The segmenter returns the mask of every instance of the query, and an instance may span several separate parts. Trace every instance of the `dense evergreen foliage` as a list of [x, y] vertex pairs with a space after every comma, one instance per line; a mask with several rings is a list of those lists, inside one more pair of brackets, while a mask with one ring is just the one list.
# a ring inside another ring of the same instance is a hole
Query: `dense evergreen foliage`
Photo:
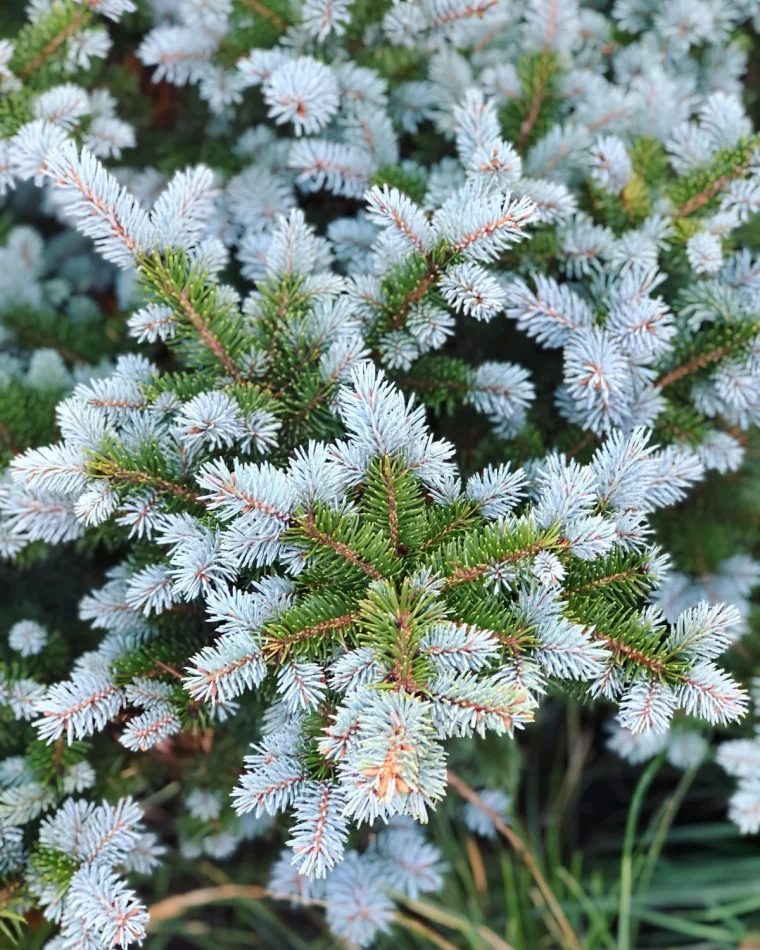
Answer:
[[[230, 898], [269, 902], [260, 945], [301, 945], [301, 932], [352, 947], [408, 939], [410, 946], [504, 946], [569, 948], [660, 946], [668, 930], [726, 947], [749, 931], [735, 916], [682, 919], [679, 930], [645, 908], [669, 830], [698, 775], [714, 809], [750, 837], [760, 831], [759, 653], [751, 600], [760, 569], [753, 557], [760, 509], [760, 258], [755, 257], [760, 165], [749, 64], [760, 14], [755, 0], [617, 0], [613, 5], [561, 0], [32, 0], [25, 10], [4, 9], [0, 59], [0, 544], [0, 939], [59, 950], [94, 950], [138, 944], [187, 909]], [[560, 826], [593, 749], [609, 787], [590, 791], [595, 807], [624, 774], [627, 820], [614, 845], [621, 872], [605, 887], [579, 828], [573, 854]], [[645, 833], [637, 831], [649, 791], [661, 780], [670, 796]], [[458, 884], [470, 890], [464, 914], [431, 902]], [[496, 930], [479, 915], [486, 901], [498, 905]], [[199, 875], [218, 887], [184, 896]], [[487, 897], [497, 866], [505, 893]]]

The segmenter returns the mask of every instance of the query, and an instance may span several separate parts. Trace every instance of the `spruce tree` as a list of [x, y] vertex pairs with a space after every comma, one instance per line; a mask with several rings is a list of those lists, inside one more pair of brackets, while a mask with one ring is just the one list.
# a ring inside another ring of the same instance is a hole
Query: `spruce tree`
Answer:
[[[284, 844], [267, 889], [277, 899], [322, 906], [334, 936], [367, 947], [397, 919], [397, 901], [441, 888], [447, 866], [422, 829], [459, 777], [447, 773], [447, 755], [464, 739], [480, 778], [485, 736], [532, 729], [547, 696], [564, 695], [608, 710], [608, 747], [636, 765], [661, 755], [685, 769], [711, 754], [739, 782], [728, 813], [745, 833], [760, 829], [759, 741], [741, 726], [755, 670], [750, 597], [760, 578], [751, 550], [758, 499], [754, 452], [760, 408], [760, 267], [753, 254], [755, 213], [760, 207], [760, 159], [743, 80], [758, 12], [744, 0], [586, 5], [573, 0], [401, 0], [392, 4], [337, 0], [168, 0], [43, 0], [3, 14], [0, 69], [0, 529], [3, 580], [17, 593], [0, 646], [0, 924], [10, 939], [35, 907], [60, 929], [46, 946], [60, 950], [126, 947], [145, 939], [149, 913], [133, 885], [174, 854], [231, 861], [244, 841], [266, 835]], [[504, 788], [485, 787], [461, 813], [473, 833], [491, 836], [511, 805]], [[169, 813], [151, 822], [150, 805], [170, 777], [179, 790]], [[60, 611], [34, 592], [67, 587]]]

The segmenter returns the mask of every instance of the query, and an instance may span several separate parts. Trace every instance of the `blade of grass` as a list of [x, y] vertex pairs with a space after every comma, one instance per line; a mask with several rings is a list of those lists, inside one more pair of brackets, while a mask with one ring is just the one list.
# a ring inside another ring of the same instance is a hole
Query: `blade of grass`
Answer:
[[499, 833], [507, 840], [523, 861], [530, 872], [544, 899], [549, 910], [556, 921], [562, 936], [563, 945], [571, 950], [582, 950], [581, 945], [550, 886], [528, 847], [503, 820], [499, 814], [488, 806], [473, 789], [462, 780], [456, 773], [449, 771], [447, 775], [449, 785], [464, 798], [479, 808], [490, 817]]
[[577, 899], [587, 916], [592, 926], [589, 930], [586, 942], [589, 947], [599, 947], [598, 943], [591, 944], [588, 940], [599, 938], [609, 950], [616, 950], [615, 942], [605, 918], [591, 899], [583, 889], [579, 881], [572, 876], [564, 867], [557, 868], [557, 874], [573, 896]]
[[[213, 903], [221, 903], [239, 901], [259, 901], [269, 898], [288, 898], [310, 906], [326, 906], [325, 900], [301, 899], [296, 895], [283, 895], [258, 885], [223, 884], [211, 887], [197, 889], [159, 901], [149, 908], [150, 921], [147, 929], [152, 932], [158, 931], [163, 923], [174, 920], [190, 910]], [[485, 925], [478, 925], [426, 902], [407, 899], [394, 894], [394, 898], [419, 915], [464, 934], [474, 933], [493, 950], [515, 950]], [[401, 913], [396, 913], [393, 921], [403, 928], [425, 936], [429, 941], [443, 950], [453, 950], [454, 945], [421, 922]]]
[[645, 922], [672, 932], [698, 938], [728, 943], [733, 946], [747, 933], [746, 928], [742, 928], [739, 932], [735, 930], [724, 929], [699, 923], [671, 914], [665, 914], [641, 909], [640, 916]]
[[476, 924], [459, 915], [454, 914], [426, 901], [408, 898], [394, 892], [393, 896], [395, 900], [420, 916], [466, 935], [474, 932], [478, 936], [494, 950], [516, 950], [514, 948], [485, 925]]
[[487, 913], [488, 895], [488, 885], [484, 861], [476, 840], [473, 835], [469, 835], [466, 840], [466, 847], [473, 879], [477, 890]]
[[395, 914], [395, 922], [400, 926], [423, 937], [433, 945], [439, 948], [439, 950], [458, 950], [458, 948], [435, 931], [428, 927], [420, 921], [412, 917], [399, 913]]
[[392, 898], [419, 915], [465, 935], [474, 934], [494, 950], [516, 950], [506, 940], [502, 940], [500, 936], [484, 924], [476, 924], [464, 917], [449, 912], [435, 904], [431, 904], [426, 901], [417, 900], [394, 893]]
[[500, 855], [504, 890], [505, 905], [507, 909], [507, 926], [510, 930], [508, 937], [523, 950], [528, 946], [523, 928], [522, 902], [520, 898], [518, 878], [515, 872], [512, 855], [502, 850]]
[[760, 910], [760, 898], [756, 897], [752, 897], [731, 903], [694, 912], [690, 915], [693, 919], [709, 922], [723, 919], [727, 915], [743, 915], [752, 913]]
[[631, 904], [633, 877], [633, 857], [638, 819], [646, 794], [664, 759], [664, 754], [661, 754], [651, 761], [640, 777], [630, 803], [626, 825], [621, 863], [619, 905], [617, 938], [618, 942], [618, 950], [632, 950]]
[[671, 795], [667, 798], [661, 811], [654, 825], [651, 843], [640, 873], [638, 887], [640, 892], [648, 889], [654, 869], [666, 842], [673, 823], [688, 791], [692, 784], [701, 766], [695, 765], [685, 771]]
[[148, 930], [155, 930], [162, 922], [176, 918], [195, 908], [213, 903], [224, 903], [238, 901], [259, 901], [270, 898], [288, 900], [310, 906], [326, 906], [326, 901], [322, 900], [302, 898], [295, 894], [281, 894], [258, 885], [239, 885], [230, 883], [221, 885], [196, 889], [164, 899], [153, 904], [148, 910], [150, 917]]

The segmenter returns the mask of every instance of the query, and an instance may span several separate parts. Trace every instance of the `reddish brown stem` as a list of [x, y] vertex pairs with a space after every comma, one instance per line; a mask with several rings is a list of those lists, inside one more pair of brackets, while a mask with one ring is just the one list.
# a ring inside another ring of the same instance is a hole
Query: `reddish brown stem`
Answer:
[[[446, 579], [446, 586], [450, 587], [456, 584], [477, 580], [495, 566], [514, 563], [524, 558], [531, 557], [548, 546], [544, 541], [538, 541], [533, 544], [513, 552], [497, 560], [468, 567], [457, 567]], [[567, 547], [567, 542], [554, 542], [557, 547]]]
[[196, 331], [203, 343], [214, 356], [227, 373], [237, 383], [246, 383], [245, 378], [224, 346], [211, 330], [204, 319], [195, 308], [185, 291], [177, 289], [169, 280], [164, 279], [162, 286], [165, 294], [177, 302], [184, 315]]
[[79, 10], [67, 26], [44, 46], [42, 50], [18, 73], [19, 78], [26, 79], [42, 65], [72, 36], [85, 24], [88, 16], [88, 10]]
[[565, 589], [562, 596], [566, 599], [579, 593], [607, 586], [621, 580], [631, 579], [642, 576], [646, 576], [649, 572], [645, 569], [639, 568], [635, 568], [609, 575], [604, 576], [572, 589]]
[[610, 649], [615, 656], [623, 656], [634, 661], [639, 665], [657, 674], [664, 672], [666, 666], [663, 660], [654, 660], [641, 651], [627, 644], [622, 643], [611, 637], [594, 630], [591, 634], [593, 640], [601, 643]]
[[355, 566], [374, 580], [378, 580], [383, 577], [375, 568], [348, 545], [338, 541], [316, 528], [313, 513], [309, 512], [304, 521], [300, 522], [308, 537], [320, 544], [324, 545]]
[[149, 486], [191, 503], [201, 504], [199, 496], [190, 489], [183, 486], [144, 472], [137, 472], [126, 469], [109, 462], [102, 465], [94, 464], [98, 474], [110, 478], [118, 479], [132, 484]]
[[684, 205], [674, 213], [673, 218], [675, 220], [686, 217], [706, 204], [720, 192], [724, 186], [743, 174], [747, 168], [747, 164], [743, 163], [742, 165], [712, 182], [696, 195], [684, 203]]
[[283, 659], [294, 644], [319, 636], [324, 633], [347, 628], [358, 619], [359, 613], [350, 613], [338, 617], [329, 619], [298, 631], [286, 637], [272, 637], [264, 643], [263, 651], [271, 658]]
[[542, 56], [541, 71], [532, 98], [528, 114], [521, 124], [518, 145], [518, 151], [524, 151], [533, 129], [540, 113], [549, 79], [549, 72], [550, 54], [545, 50]]
[[716, 348], [706, 353], [702, 354], [661, 376], [655, 383], [656, 387], [663, 388], [676, 382], [731, 354], [735, 348], [734, 344], [729, 343]]
[[273, 11], [257, 0], [242, 0], [242, 2], [257, 14], [271, 22], [279, 30], [283, 31], [287, 30], [289, 24]]

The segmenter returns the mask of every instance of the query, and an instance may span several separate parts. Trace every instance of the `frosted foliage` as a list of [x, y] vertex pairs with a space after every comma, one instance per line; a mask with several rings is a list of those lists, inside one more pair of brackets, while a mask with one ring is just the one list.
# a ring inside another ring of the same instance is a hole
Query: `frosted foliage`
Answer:
[[[447, 867], [423, 827], [449, 791], [450, 740], [467, 743], [477, 798], [447, 812], [475, 855], [520, 818], [519, 776], [487, 772], [478, 740], [506, 743], [532, 723], [545, 696], [566, 691], [609, 708], [605, 747], [634, 769], [653, 759], [690, 775], [713, 758], [736, 783], [727, 814], [745, 834], [760, 832], [760, 743], [757, 710], [738, 728], [758, 690], [746, 668], [760, 566], [721, 522], [727, 493], [743, 516], [752, 488], [755, 429], [760, 419], [760, 261], [745, 244], [760, 207], [760, 143], [745, 105], [744, 82], [760, 17], [755, 0], [590, 3], [583, 0], [417, 0], [411, 2], [172, 0], [32, 0], [0, 47], [0, 556], [20, 583], [72, 561], [79, 608], [46, 614], [50, 592], [7, 616], [0, 669], [0, 719], [11, 735], [0, 760], [0, 870], [14, 916], [37, 907], [58, 929], [50, 950], [100, 950], [141, 944], [149, 919], [128, 875], [152, 875], [168, 843], [187, 861], [230, 862], [262, 834], [284, 846], [268, 883], [276, 899], [323, 908], [331, 940], [365, 948], [409, 917], [402, 901], [441, 890]], [[156, 790], [180, 785], [165, 821]], [[121, 796], [123, 779], [148, 805]]]

